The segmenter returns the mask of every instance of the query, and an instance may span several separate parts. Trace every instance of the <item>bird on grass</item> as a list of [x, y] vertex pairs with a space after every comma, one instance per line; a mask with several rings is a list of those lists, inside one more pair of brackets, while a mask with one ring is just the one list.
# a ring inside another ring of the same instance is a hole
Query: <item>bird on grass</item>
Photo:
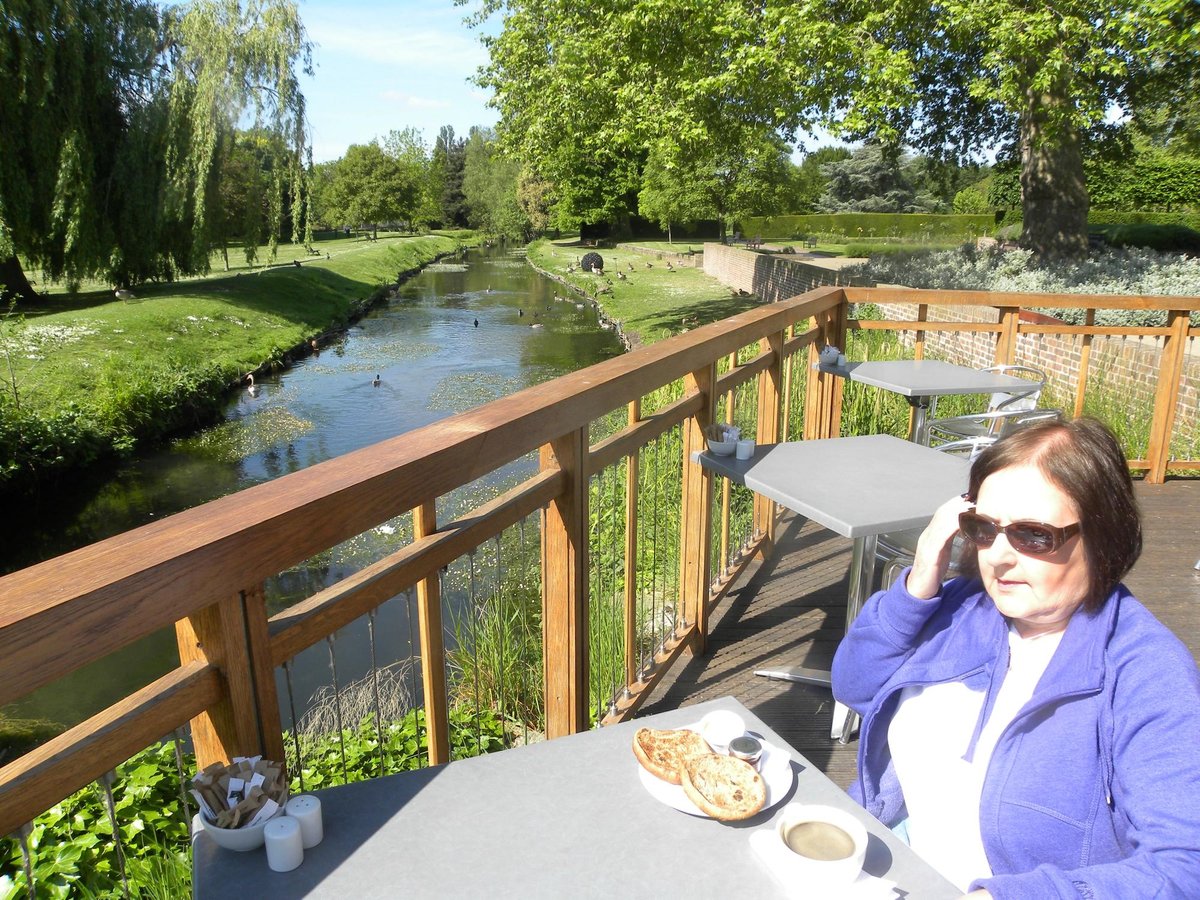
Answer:
[[665, 264], [667, 269], [672, 270], [674, 268], [670, 260], [667, 260]]
[[627, 262], [627, 265], [630, 271], [634, 271], [635, 268], [632, 262]]
[[135, 299], [135, 294], [131, 291], [127, 289], [116, 289], [114, 292], [115, 298], [124, 301], [129, 301]]
[[619, 279], [623, 281], [627, 281], [627, 275], [623, 272], [618, 270], [616, 274]]
[[653, 268], [653, 264], [651, 262], [647, 261], [645, 264], [646, 268]]

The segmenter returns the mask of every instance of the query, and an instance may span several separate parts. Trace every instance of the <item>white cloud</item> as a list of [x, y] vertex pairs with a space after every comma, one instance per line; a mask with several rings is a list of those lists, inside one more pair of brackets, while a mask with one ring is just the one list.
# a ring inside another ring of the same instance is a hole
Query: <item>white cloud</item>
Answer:
[[428, 109], [440, 109], [451, 108], [452, 104], [445, 99], [417, 96], [394, 90], [388, 90], [379, 94], [382, 100], [394, 103], [406, 107]]

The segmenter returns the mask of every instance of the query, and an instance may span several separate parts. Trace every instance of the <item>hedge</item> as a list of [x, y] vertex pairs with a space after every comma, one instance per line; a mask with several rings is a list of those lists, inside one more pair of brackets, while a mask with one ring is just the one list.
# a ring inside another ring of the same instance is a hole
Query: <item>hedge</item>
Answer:
[[993, 232], [996, 218], [991, 214], [957, 215], [883, 213], [839, 213], [835, 214], [786, 215], [746, 218], [738, 225], [745, 236], [775, 240], [797, 240], [812, 235], [874, 239], [897, 238], [911, 241], [930, 240], [967, 240]]

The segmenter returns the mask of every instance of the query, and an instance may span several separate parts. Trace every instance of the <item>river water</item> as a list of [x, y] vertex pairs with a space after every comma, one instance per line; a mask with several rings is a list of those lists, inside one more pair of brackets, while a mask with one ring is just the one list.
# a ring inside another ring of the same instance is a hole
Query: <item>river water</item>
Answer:
[[[63, 495], [44, 498], [23, 516], [10, 516], [0, 537], [0, 571], [12, 571], [199, 504], [411, 430], [622, 352], [618, 337], [602, 325], [593, 306], [555, 297], [564, 289], [532, 270], [518, 250], [472, 250], [462, 259], [434, 264], [400, 287], [395, 295], [315, 354], [231, 397], [221, 423], [72, 485]], [[48, 718], [69, 727], [178, 664], [173, 631], [168, 629], [5, 708], [11, 715]], [[271, 613], [361, 568], [403, 525], [394, 521], [266, 584]], [[376, 631], [392, 638], [379, 642], [380, 665], [408, 655], [406, 605], [390, 602], [380, 609]], [[318, 645], [297, 658], [292, 677], [300, 703], [330, 680], [328, 651]], [[363, 622], [354, 624], [338, 640], [339, 680], [358, 678], [370, 663]]]

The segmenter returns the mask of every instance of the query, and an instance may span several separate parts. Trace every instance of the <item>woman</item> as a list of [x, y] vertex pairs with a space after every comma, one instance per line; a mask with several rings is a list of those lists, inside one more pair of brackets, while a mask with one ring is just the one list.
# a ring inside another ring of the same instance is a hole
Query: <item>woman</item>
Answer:
[[[835, 695], [862, 715], [855, 797], [865, 808], [910, 841], [914, 849], [973, 898], [1200, 898], [1200, 676], [1188, 650], [1119, 583], [1141, 553], [1141, 527], [1125, 458], [1112, 434], [1095, 419], [1030, 426], [989, 447], [972, 465], [968, 493], [941, 506], [920, 538], [913, 565], [890, 588], [870, 598], [837, 652], [833, 668]], [[977, 561], [978, 573], [944, 582], [956, 534], [966, 541], [965, 571]]]

